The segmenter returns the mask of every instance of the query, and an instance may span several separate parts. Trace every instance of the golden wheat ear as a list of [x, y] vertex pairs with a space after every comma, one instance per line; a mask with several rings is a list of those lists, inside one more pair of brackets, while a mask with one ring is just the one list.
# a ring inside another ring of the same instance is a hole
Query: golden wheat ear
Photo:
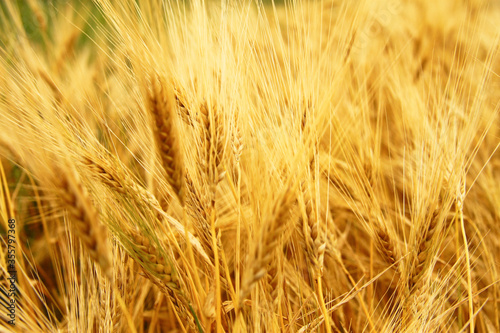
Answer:
[[277, 249], [287, 231], [290, 224], [289, 219], [290, 211], [295, 201], [295, 193], [292, 189], [288, 188], [281, 195], [274, 204], [270, 215], [267, 221], [262, 227], [260, 231], [259, 238], [249, 255], [250, 260], [249, 266], [243, 278], [242, 289], [239, 296], [239, 304], [243, 304], [245, 298], [249, 296], [256, 283], [266, 276], [272, 262]]
[[86, 189], [83, 185], [78, 175], [74, 169], [70, 167], [57, 170], [54, 177], [60, 200], [67, 211], [70, 225], [74, 227], [75, 233], [81, 241], [84, 247], [91, 257], [101, 268], [106, 276], [111, 277], [112, 269], [112, 262], [108, 240], [107, 228], [99, 222], [99, 216], [91, 201], [90, 197]]
[[176, 104], [173, 89], [160, 74], [154, 73], [149, 76], [148, 103], [148, 109], [152, 117], [154, 137], [157, 149], [160, 156], [161, 164], [164, 170], [169, 184], [182, 205], [184, 206], [185, 202], [185, 193], [184, 174], [183, 159], [178, 130]]
[[191, 303], [184, 291], [181, 285], [178, 274], [176, 270], [173, 262], [164, 257], [157, 245], [138, 231], [128, 230], [128, 236], [127, 247], [131, 257], [139, 266], [144, 276], [159, 288], [169, 299], [176, 311], [176, 315], [180, 317], [177, 319], [188, 325], [190, 331], [195, 331], [195, 325], [196, 317], [195, 313], [191, 312]]
[[215, 202], [216, 187], [225, 176], [225, 172], [223, 167], [223, 163], [225, 152], [225, 139], [224, 118], [222, 113], [222, 109], [215, 104], [210, 105], [206, 102], [201, 104], [199, 113], [200, 123], [200, 136], [202, 139], [202, 143], [200, 152], [200, 160], [203, 161], [201, 165], [200, 173], [206, 177], [208, 177], [208, 184], [212, 198], [212, 207]]

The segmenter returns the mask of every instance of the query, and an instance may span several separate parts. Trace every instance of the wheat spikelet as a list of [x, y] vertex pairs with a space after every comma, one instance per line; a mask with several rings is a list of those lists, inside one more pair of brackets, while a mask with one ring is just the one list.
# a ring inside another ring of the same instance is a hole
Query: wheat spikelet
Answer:
[[409, 286], [410, 290], [417, 285], [425, 271], [424, 269], [431, 258], [431, 247], [433, 243], [433, 238], [436, 233], [437, 228], [439, 219], [440, 212], [439, 208], [434, 210], [430, 218], [427, 228], [422, 232], [422, 236], [419, 244], [417, 248], [416, 261], [413, 266], [413, 270], [410, 276], [409, 281]]
[[200, 106], [201, 132], [202, 143], [201, 147], [200, 156], [203, 162], [201, 165], [201, 174], [208, 176], [208, 183], [211, 195], [212, 195], [212, 207], [214, 204], [216, 189], [217, 184], [222, 180], [225, 174], [221, 164], [223, 160], [225, 140], [223, 130], [222, 115], [215, 105], [210, 107], [206, 102]]
[[148, 107], [153, 119], [153, 128], [155, 140], [162, 164], [166, 174], [168, 183], [169, 183], [182, 205], [184, 205], [185, 201], [184, 169], [178, 131], [176, 121], [175, 99], [173, 95], [172, 89], [159, 74], [153, 74], [150, 79], [150, 85], [148, 98]]
[[92, 259], [99, 265], [107, 276], [111, 276], [112, 262], [109, 249], [106, 227], [100, 224], [98, 215], [92, 204], [89, 196], [86, 190], [75, 171], [69, 167], [62, 171], [58, 172], [59, 180], [55, 181], [58, 187], [60, 198], [68, 212], [68, 216], [75, 229], [75, 233], [79, 238]]
[[203, 307], [203, 312], [206, 317], [211, 319], [213, 320], [214, 319], [216, 315], [215, 298], [215, 285], [216, 284], [212, 283], [209, 288]]
[[173, 91], [181, 119], [189, 126], [194, 126], [194, 122], [196, 118], [192, 114], [191, 107], [185, 92], [180, 84], [172, 83], [173, 87]]
[[306, 249], [309, 259], [312, 263], [312, 269], [314, 278], [317, 279], [323, 275], [323, 266], [324, 256], [326, 249], [326, 242], [325, 240], [319, 224], [319, 218], [313, 205], [313, 199], [310, 194], [310, 192], [303, 187], [302, 192], [305, 208], [305, 215], [302, 219], [304, 238], [306, 245]]
[[210, 223], [209, 219], [210, 215], [210, 208], [207, 207], [206, 201], [201, 198], [200, 194], [188, 173], [186, 173], [186, 183], [188, 195], [187, 205], [189, 209], [188, 211], [193, 218], [193, 225], [195, 233], [201, 241], [203, 247], [209, 256], [213, 259], [212, 238], [212, 234], [210, 228]]
[[238, 112], [235, 112], [234, 122], [234, 126], [231, 145], [232, 147], [233, 153], [236, 163], [240, 163], [240, 159], [244, 146], [244, 144], [241, 130], [241, 126], [239, 123], [239, 119]]
[[396, 248], [392, 240], [386, 231], [379, 227], [375, 229], [378, 242], [379, 248], [385, 259], [392, 265], [396, 264], [399, 257], [397, 253]]
[[129, 237], [132, 241], [132, 247], [136, 255], [138, 262], [147, 273], [150, 272], [157, 278], [152, 281], [163, 289], [167, 288], [172, 291], [177, 292], [179, 291], [178, 281], [173, 269], [172, 263], [165, 260], [160, 254], [156, 248], [157, 247], [146, 238], [138, 233], [130, 233]]

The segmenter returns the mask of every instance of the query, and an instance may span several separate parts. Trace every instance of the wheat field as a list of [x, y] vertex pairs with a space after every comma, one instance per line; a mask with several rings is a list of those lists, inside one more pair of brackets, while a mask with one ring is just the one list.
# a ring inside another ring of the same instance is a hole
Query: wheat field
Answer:
[[496, 0], [345, 0], [265, 2], [258, 0], [227, 1], [133, 0], [1, 0], [0, 5], [0, 272], [0, 332], [325, 332], [500, 332], [500, 28], [500, 3]]

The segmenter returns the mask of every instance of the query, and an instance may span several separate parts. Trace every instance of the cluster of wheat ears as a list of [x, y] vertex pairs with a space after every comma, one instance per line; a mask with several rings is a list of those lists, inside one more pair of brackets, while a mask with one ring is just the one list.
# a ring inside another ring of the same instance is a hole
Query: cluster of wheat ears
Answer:
[[7, 245], [8, 219], [16, 220], [16, 326], [8, 323], [5, 292], [0, 295], [0, 332], [500, 332], [500, 116], [499, 2], [491, 0], [428, 0], [290, 1], [280, 4], [245, 1], [106, 0], [80, 1], [7, 0], [0, 2], [0, 172], [1, 290], [8, 288]]

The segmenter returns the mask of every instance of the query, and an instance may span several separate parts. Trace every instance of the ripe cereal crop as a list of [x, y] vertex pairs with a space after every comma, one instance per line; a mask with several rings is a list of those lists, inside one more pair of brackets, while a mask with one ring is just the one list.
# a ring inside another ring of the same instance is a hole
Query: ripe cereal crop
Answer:
[[122, 0], [0, 0], [0, 292], [0, 332], [294, 332], [351, 333], [372, 332], [500, 332], [500, 30], [500, 3], [493, 0], [316, 0], [308, 1], [290, 0]]

